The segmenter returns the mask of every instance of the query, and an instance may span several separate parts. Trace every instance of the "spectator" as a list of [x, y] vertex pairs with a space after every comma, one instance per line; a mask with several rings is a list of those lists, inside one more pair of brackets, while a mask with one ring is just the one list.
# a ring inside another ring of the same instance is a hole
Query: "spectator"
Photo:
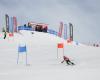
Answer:
[[4, 39], [5, 39], [7, 34], [5, 30], [4, 33]]

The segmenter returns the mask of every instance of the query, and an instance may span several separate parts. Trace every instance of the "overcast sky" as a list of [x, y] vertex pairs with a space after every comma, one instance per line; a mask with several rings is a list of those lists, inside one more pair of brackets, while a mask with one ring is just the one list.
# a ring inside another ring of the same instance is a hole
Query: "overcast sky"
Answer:
[[28, 22], [29, 21], [41, 22], [49, 24], [49, 27], [53, 29], [58, 30], [59, 24], [60, 21], [64, 21], [63, 22], [68, 24], [69, 22], [73, 23], [74, 27], [74, 40], [76, 41], [83, 42], [96, 41], [100, 41], [100, 25], [99, 27], [100, 19], [100, 0], [0, 0], [0, 27], [3, 26], [4, 26], [4, 16], [6, 13], [10, 15], [8, 16], [16, 16], [18, 19], [18, 24], [21, 25], [22, 25]]

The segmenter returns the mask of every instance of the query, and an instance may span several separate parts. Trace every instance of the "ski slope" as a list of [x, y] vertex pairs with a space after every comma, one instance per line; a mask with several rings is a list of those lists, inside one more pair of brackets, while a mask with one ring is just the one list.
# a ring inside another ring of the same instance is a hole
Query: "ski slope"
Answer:
[[[20, 31], [20, 33], [16, 33], [15, 32], [14, 37], [10, 38], [7, 36], [8, 37], [4, 40], [2, 35], [0, 38], [0, 80], [100, 80], [100, 47], [96, 47], [86, 46], [82, 44], [76, 45], [74, 41], [72, 44], [67, 44], [66, 41], [61, 38], [58, 37], [51, 34], [38, 32], [34, 32], [32, 35], [30, 31]], [[67, 66], [66, 63], [61, 64], [62, 58], [62, 49], [60, 49], [58, 50], [59, 52], [58, 57], [57, 59], [57, 43], [61, 42], [64, 43], [64, 54], [70, 58], [76, 65], [74, 66]], [[27, 52], [28, 64], [26, 67], [25, 62], [25, 54], [20, 54], [19, 64], [17, 64], [18, 47], [19, 45], [23, 45], [26, 44], [27, 48]], [[2, 32], [1, 34], [3, 34]]]

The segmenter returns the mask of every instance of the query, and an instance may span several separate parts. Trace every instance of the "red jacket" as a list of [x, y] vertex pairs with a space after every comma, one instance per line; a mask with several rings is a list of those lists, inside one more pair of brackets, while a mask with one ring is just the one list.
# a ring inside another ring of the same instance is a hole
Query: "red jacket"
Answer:
[[69, 58], [65, 56], [63, 56], [63, 59], [66, 60], [64, 61], [69, 60]]
[[69, 58], [65, 56], [63, 56], [63, 60], [64, 59], [61, 63], [63, 63], [65, 61], [69, 60]]

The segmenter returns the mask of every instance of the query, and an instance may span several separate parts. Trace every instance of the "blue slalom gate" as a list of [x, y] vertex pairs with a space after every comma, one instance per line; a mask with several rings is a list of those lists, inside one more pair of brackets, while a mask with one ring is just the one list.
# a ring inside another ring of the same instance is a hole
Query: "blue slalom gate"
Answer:
[[26, 63], [27, 66], [27, 49], [26, 45], [23, 46], [19, 45], [18, 47], [18, 51], [17, 62], [18, 65], [19, 61], [19, 54], [26, 54], [26, 61], [25, 59]]

